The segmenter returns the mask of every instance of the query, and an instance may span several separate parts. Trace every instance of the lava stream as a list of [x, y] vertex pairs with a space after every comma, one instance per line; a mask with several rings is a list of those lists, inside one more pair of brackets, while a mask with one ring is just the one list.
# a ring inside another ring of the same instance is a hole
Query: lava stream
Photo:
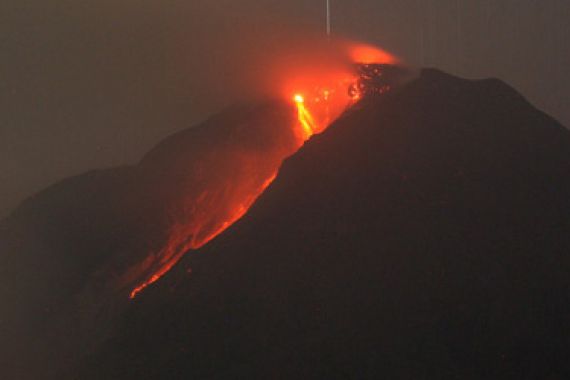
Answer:
[[[129, 297], [133, 299], [144, 289], [158, 280], [172, 268], [186, 252], [200, 248], [225, 230], [243, 216], [255, 201], [271, 183], [277, 175], [278, 164], [275, 170], [269, 173], [259, 186], [249, 184], [246, 179], [239, 177], [234, 178], [230, 189], [217, 188], [185, 201], [183, 207], [189, 208], [188, 216], [183, 221], [176, 223], [171, 227], [168, 240], [163, 248], [157, 254], [151, 254], [140, 264], [134, 268], [127, 274], [126, 278], [137, 278], [142, 273], [151, 272], [130, 291]], [[350, 103], [348, 97], [342, 96], [340, 103], [332, 96], [333, 90], [320, 90], [309, 103], [300, 92], [292, 97], [297, 110], [296, 126], [292, 129], [297, 141], [295, 151], [314, 134], [322, 132], [331, 122], [343, 112]]]
[[314, 134], [315, 127], [315, 123], [312, 116], [307, 109], [304, 104], [304, 97], [299, 94], [294, 95], [294, 100], [297, 107], [298, 120], [300, 125], [302, 128], [303, 136], [301, 137], [305, 140], [309, 138]]
[[[198, 160], [198, 164], [211, 165], [205, 170], [198, 170], [189, 174], [185, 181], [192, 184], [188, 189], [193, 192], [196, 186], [203, 188], [201, 193], [193, 193], [182, 196], [169, 212], [174, 214], [165, 244], [158, 252], [149, 254], [143, 261], [128, 270], [121, 284], [135, 284], [130, 293], [130, 299], [134, 298], [145, 288], [159, 279], [173, 267], [187, 251], [199, 248], [217, 236], [242, 217], [276, 177], [278, 169], [284, 159], [298, 150], [311, 136], [322, 132], [348, 108], [361, 98], [359, 76], [353, 65], [357, 63], [394, 63], [395, 59], [384, 51], [367, 45], [342, 42], [338, 44], [327, 44], [327, 48], [337, 46], [345, 57], [339, 61], [323, 59], [324, 64], [302, 69], [294, 75], [285, 74], [287, 79], [283, 84], [284, 96], [296, 109], [296, 118], [293, 129], [290, 124], [287, 133], [280, 138], [262, 142], [262, 148], [252, 148], [248, 140], [239, 141], [231, 148], [214, 140], [211, 150]], [[273, 127], [282, 122], [283, 118], [262, 121]], [[295, 136], [292, 143], [287, 135]], [[220, 167], [226, 171], [219, 172]]]
[[132, 290], [130, 294], [131, 299], [135, 298], [141, 291], [158, 280], [172, 268], [189, 249], [198, 249], [214, 238], [242, 217], [257, 198], [270, 184], [275, 178], [278, 173], [274, 173], [262, 184], [260, 188], [253, 192], [240, 204], [235, 208], [229, 218], [223, 221], [211, 231], [208, 231], [206, 235], [200, 238], [195, 235], [190, 235], [193, 229], [188, 225], [178, 225], [172, 229], [170, 238], [164, 249], [159, 252], [156, 256], [149, 256], [152, 258], [157, 257], [159, 260], [159, 267], [151, 276]]

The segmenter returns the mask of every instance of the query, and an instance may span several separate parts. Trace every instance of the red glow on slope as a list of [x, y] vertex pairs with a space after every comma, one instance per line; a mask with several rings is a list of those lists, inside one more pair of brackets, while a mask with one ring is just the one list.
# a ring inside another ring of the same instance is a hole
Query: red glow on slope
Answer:
[[[360, 94], [348, 91], [358, 79], [354, 63], [393, 63], [398, 62], [393, 56], [373, 46], [343, 41], [327, 41], [325, 45], [318, 46], [306, 56], [289, 57], [268, 71], [278, 74], [280, 79], [272, 79], [275, 83], [280, 84], [282, 97], [296, 106], [297, 125], [292, 128], [296, 138], [296, 149], [300, 148], [311, 136], [322, 132], [348, 108], [360, 99]], [[273, 171], [251, 168], [253, 176], [257, 176], [257, 181], [248, 180], [249, 176], [237, 175], [222, 185], [214, 183], [211, 189], [206, 190], [197, 197], [190, 198], [180, 205], [183, 217], [171, 227], [166, 244], [159, 252], [150, 254], [146, 259], [127, 274], [126, 279], [140, 279], [130, 293], [130, 299], [134, 298], [145, 288], [158, 280], [174, 266], [187, 251], [199, 248], [217, 236], [243, 216], [274, 179], [281, 161], [277, 159], [274, 164]], [[266, 153], [268, 156], [285, 158], [280, 151], [284, 149], [277, 144]], [[147, 273], [146, 278], [140, 281], [141, 273]]]
[[229, 211], [226, 218], [218, 221], [212, 225], [200, 225], [201, 220], [195, 223], [175, 225], [172, 229], [168, 243], [158, 254], [149, 256], [147, 260], [153, 261], [157, 257], [159, 262], [154, 264], [157, 268], [155, 272], [148, 278], [134, 288], [130, 294], [130, 298], [132, 299], [145, 288], [158, 280], [171, 269], [188, 250], [193, 249], [197, 249], [204, 245], [221, 233], [244, 215], [257, 198], [272, 183], [276, 176], [275, 172], [256, 190], [247, 195]]

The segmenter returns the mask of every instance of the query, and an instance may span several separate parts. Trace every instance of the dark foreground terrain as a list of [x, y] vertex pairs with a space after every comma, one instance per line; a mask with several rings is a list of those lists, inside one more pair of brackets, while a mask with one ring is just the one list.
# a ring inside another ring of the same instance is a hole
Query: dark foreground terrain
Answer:
[[[59, 370], [59, 378], [96, 379], [221, 379], [248, 378], [294, 379], [311, 378], [336, 379], [570, 379], [570, 139], [570, 132], [535, 108], [510, 87], [497, 80], [468, 81], [425, 69], [418, 79], [383, 96], [364, 100], [319, 136], [313, 137], [300, 151], [285, 161], [278, 177], [242, 219], [202, 249], [186, 255], [172, 271], [115, 314], [102, 342], [80, 346], [78, 357]], [[85, 332], [86, 340], [98, 340]]]

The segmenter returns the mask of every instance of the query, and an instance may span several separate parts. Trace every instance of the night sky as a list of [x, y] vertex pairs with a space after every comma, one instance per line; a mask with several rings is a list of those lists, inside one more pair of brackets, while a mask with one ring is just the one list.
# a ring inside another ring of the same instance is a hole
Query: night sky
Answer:
[[[136, 162], [142, 154], [167, 135], [187, 127], [229, 104], [254, 97], [261, 91], [252, 79], [260, 68], [260, 55], [270, 55], [282, 45], [324, 28], [324, 1], [218, 0], [214, 1], [87, 0], [76, 2], [65, 0], [3, 0], [0, 6], [0, 206], [0, 216], [4, 216], [24, 198], [60, 179], [92, 169]], [[566, 125], [570, 126], [570, 53], [566, 39], [570, 31], [570, 2], [566, 0], [371, 0], [349, 1], [333, 0], [333, 34], [373, 43], [391, 51], [413, 66], [431, 66], [469, 78], [498, 77], [515, 87], [534, 104]]]

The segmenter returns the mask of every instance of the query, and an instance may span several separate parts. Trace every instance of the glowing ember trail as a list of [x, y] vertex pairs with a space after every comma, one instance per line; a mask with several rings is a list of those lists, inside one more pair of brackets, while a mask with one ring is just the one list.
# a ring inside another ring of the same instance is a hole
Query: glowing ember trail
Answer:
[[198, 249], [214, 238], [242, 217], [257, 198], [270, 184], [277, 177], [275, 173], [268, 178], [258, 190], [254, 192], [235, 208], [226, 220], [223, 220], [210, 231], [204, 231], [207, 233], [202, 236], [198, 233], [193, 235], [191, 239], [188, 239], [189, 233], [193, 230], [192, 226], [184, 225], [179, 225], [174, 228], [171, 233], [170, 239], [165, 248], [156, 255], [159, 259], [159, 269], [146, 280], [132, 290], [129, 297], [132, 299], [145, 288], [158, 280], [171, 269], [188, 250], [193, 249]]
[[209, 226], [212, 230], [201, 231], [201, 226], [196, 226], [192, 224], [175, 226], [171, 231], [170, 238], [165, 248], [156, 255], [152, 255], [146, 260], [153, 261], [158, 257], [159, 263], [147, 263], [159, 268], [147, 279], [132, 290], [129, 296], [132, 299], [145, 288], [158, 280], [172, 268], [189, 249], [197, 249], [201, 247], [217, 236], [243, 216], [255, 201], [260, 194], [272, 183], [278, 173], [274, 173], [262, 184], [260, 188], [250, 194], [240, 203], [233, 209], [226, 219], [213, 226]]
[[314, 132], [314, 121], [312, 117], [306, 108], [304, 104], [304, 97], [299, 94], [294, 95], [294, 100], [297, 107], [298, 113], [298, 119], [303, 130], [303, 137], [302, 135], [303, 141], [311, 137]]
[[[325, 58], [325, 64], [303, 70], [295, 76], [291, 71], [283, 92], [288, 102], [296, 106], [297, 122], [292, 132], [296, 141], [290, 149], [285, 142], [267, 147], [262, 156], [258, 157], [242, 148], [240, 153], [215, 152], [222, 157], [222, 163], [245, 160], [235, 168], [248, 167], [241, 172], [237, 173], [232, 172], [226, 181], [206, 185], [203, 191], [197, 195], [190, 195], [177, 206], [179, 215], [172, 224], [165, 246], [156, 253], [152, 253], [139, 264], [129, 269], [124, 278], [124, 284], [139, 283], [130, 292], [130, 299], [134, 298], [145, 288], [158, 280], [174, 266], [186, 252], [200, 248], [225, 230], [244, 215], [255, 201], [272, 182], [283, 159], [297, 150], [313, 135], [322, 132], [348, 108], [357, 102], [364, 95], [370, 93], [381, 93], [385, 87], [380, 87], [382, 91], [369, 91], [362, 79], [367, 77], [369, 71], [376, 73], [376, 68], [369, 69], [370, 64], [393, 64], [397, 61], [386, 52], [368, 45], [344, 42], [338, 43], [345, 58], [339, 62], [328, 64]], [[264, 167], [254, 167], [260, 160], [267, 162]], [[357, 69], [355, 64], [364, 64], [364, 72]]]

